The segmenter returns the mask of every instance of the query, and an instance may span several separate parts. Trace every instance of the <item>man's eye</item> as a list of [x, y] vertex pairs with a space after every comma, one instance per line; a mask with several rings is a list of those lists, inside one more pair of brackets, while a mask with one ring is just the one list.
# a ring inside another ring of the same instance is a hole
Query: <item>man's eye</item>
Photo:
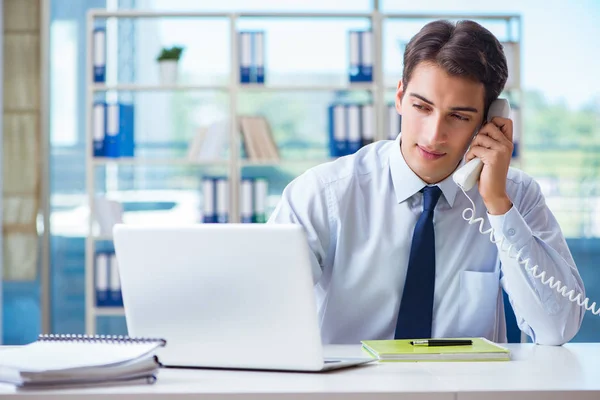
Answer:
[[452, 114], [452, 116], [461, 121], [467, 121], [470, 119], [468, 118], [464, 117], [458, 114]]
[[426, 108], [421, 105], [417, 104], [413, 104], [413, 107], [419, 110], [423, 110]]

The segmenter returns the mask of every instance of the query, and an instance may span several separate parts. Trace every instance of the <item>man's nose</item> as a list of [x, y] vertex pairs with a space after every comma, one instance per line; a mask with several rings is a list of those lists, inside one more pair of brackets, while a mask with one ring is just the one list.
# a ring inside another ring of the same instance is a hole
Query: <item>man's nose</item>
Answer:
[[444, 121], [441, 116], [433, 115], [430, 120], [426, 134], [426, 138], [429, 144], [433, 144], [438, 143], [443, 141], [445, 136], [445, 130]]

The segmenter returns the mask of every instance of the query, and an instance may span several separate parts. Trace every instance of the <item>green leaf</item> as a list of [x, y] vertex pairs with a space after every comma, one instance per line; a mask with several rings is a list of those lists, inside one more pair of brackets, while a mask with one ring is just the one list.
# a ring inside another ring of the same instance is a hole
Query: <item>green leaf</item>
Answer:
[[174, 46], [170, 48], [167, 47], [163, 48], [157, 57], [157, 61], [169, 60], [173, 60], [178, 61], [180, 58], [183, 52], [183, 47], [178, 46]]

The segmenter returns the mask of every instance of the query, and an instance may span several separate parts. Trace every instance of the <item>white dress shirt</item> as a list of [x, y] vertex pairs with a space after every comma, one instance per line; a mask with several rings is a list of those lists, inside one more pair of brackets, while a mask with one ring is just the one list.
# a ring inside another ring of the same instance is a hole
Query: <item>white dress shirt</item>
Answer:
[[[364, 147], [356, 153], [308, 170], [289, 184], [283, 192], [282, 198], [268, 222], [301, 224], [305, 229], [312, 254], [312, 268], [321, 334], [323, 343], [356, 343], [369, 339], [393, 339], [406, 275], [414, 227], [422, 211], [422, 195], [419, 191], [426, 185], [407, 165], [401, 153], [400, 134], [396, 140], [379, 141]], [[478, 231], [478, 225], [469, 225], [462, 217], [463, 210], [472, 204], [449, 177], [437, 184], [443, 191], [434, 211], [436, 270], [432, 337], [485, 337], [496, 342], [507, 342], [502, 287], [508, 294], [519, 326], [535, 343], [557, 345], [567, 342], [578, 332], [585, 310], [534, 278], [519, 264]], [[584, 286], [558, 224], [546, 205], [538, 184], [524, 172], [510, 168], [507, 180], [507, 192], [514, 205], [504, 216], [489, 216], [476, 186], [467, 192], [476, 205], [476, 217], [484, 217], [484, 230], [493, 227], [497, 235], [503, 235], [506, 243], [514, 246], [512, 254], [521, 249], [522, 258], [530, 258], [531, 267], [537, 265], [571, 289], [584, 294]]]

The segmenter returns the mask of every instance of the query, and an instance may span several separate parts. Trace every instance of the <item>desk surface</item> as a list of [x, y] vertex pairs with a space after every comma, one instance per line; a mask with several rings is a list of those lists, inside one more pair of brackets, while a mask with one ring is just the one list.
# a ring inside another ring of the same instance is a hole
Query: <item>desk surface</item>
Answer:
[[[394, 399], [471, 400], [483, 398], [490, 400], [508, 399], [512, 400], [527, 399], [600, 399], [600, 343], [579, 344], [574, 343], [558, 347], [517, 344], [507, 345], [512, 353], [512, 360], [507, 362], [465, 362], [375, 363], [353, 368], [323, 373], [308, 373], [164, 369], [160, 371], [157, 382], [152, 385], [120, 386], [115, 387], [28, 392], [16, 391], [13, 386], [0, 384], [0, 398], [5, 399], [13, 397], [20, 400], [53, 397], [57, 399], [157, 399], [268, 399]], [[359, 346], [326, 346], [325, 351], [328, 356], [364, 356]]]

